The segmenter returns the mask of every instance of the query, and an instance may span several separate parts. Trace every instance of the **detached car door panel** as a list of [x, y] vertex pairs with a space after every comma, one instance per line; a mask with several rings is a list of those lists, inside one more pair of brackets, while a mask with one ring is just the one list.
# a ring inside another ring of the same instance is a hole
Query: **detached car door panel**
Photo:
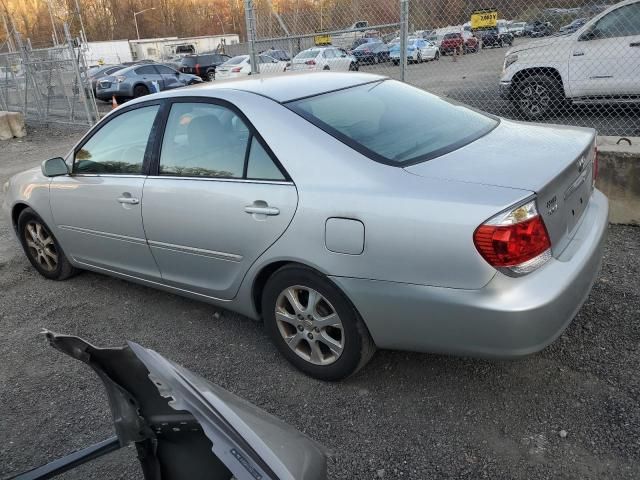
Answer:
[[230, 299], [234, 297], [247, 270], [256, 259], [284, 233], [294, 215], [297, 204], [297, 191], [259, 137], [237, 113], [226, 105], [200, 102], [174, 102], [168, 117], [159, 158], [158, 175], [149, 177], [144, 188], [143, 220], [148, 243], [161, 271], [164, 284], [221, 299]]
[[72, 174], [53, 178], [50, 187], [50, 199], [53, 216], [60, 240], [67, 254], [77, 261], [85, 264], [147, 279], [160, 279], [159, 272], [146, 242], [141, 213], [144, 179], [144, 160], [150, 134], [159, 108], [158, 104], [136, 107], [113, 117], [75, 150]]

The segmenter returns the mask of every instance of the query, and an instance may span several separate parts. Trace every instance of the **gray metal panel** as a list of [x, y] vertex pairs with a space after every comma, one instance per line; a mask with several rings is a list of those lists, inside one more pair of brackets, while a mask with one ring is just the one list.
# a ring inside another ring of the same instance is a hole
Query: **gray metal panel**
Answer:
[[325, 240], [326, 248], [335, 253], [359, 255], [364, 251], [365, 237], [365, 228], [363, 223], [357, 220], [342, 218], [330, 218], [326, 221], [325, 228]]

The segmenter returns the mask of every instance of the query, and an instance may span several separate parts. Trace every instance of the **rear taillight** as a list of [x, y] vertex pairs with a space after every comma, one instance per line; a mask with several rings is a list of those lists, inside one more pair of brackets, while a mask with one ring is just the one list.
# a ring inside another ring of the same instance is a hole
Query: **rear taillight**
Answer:
[[595, 187], [595, 185], [598, 175], [599, 164], [598, 161], [598, 150], [596, 145], [594, 151], [594, 156], [592, 168], [592, 186]]
[[241, 67], [236, 67], [232, 69], [231, 72], [236, 73], [240, 72], [241, 71]]
[[307, 65], [316, 65], [316, 64], [315, 60], [309, 60], [304, 63]]
[[201, 65], [197, 64], [195, 66], [195, 71], [197, 75], [200, 75], [200, 66]]
[[508, 211], [499, 214], [478, 227], [474, 233], [473, 238], [475, 246], [484, 259], [491, 265], [509, 275], [516, 276], [525, 274], [534, 271], [551, 258], [550, 241], [548, 233], [543, 220], [539, 214], [534, 200]]

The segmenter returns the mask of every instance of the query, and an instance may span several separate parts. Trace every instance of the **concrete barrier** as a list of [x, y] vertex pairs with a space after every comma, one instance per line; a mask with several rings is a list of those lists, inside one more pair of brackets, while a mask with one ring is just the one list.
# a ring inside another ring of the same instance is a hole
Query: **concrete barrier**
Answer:
[[599, 172], [596, 186], [610, 199], [610, 223], [640, 225], [640, 137], [625, 137], [627, 138], [602, 136], [598, 138], [599, 166]]

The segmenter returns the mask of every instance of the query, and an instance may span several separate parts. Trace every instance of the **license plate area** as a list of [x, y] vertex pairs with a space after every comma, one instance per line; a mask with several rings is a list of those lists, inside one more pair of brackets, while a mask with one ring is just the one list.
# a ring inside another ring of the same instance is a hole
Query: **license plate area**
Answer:
[[590, 169], [586, 169], [567, 190], [565, 193], [565, 208], [567, 220], [567, 233], [572, 236], [576, 227], [586, 208], [590, 198], [591, 192], [591, 181]]

